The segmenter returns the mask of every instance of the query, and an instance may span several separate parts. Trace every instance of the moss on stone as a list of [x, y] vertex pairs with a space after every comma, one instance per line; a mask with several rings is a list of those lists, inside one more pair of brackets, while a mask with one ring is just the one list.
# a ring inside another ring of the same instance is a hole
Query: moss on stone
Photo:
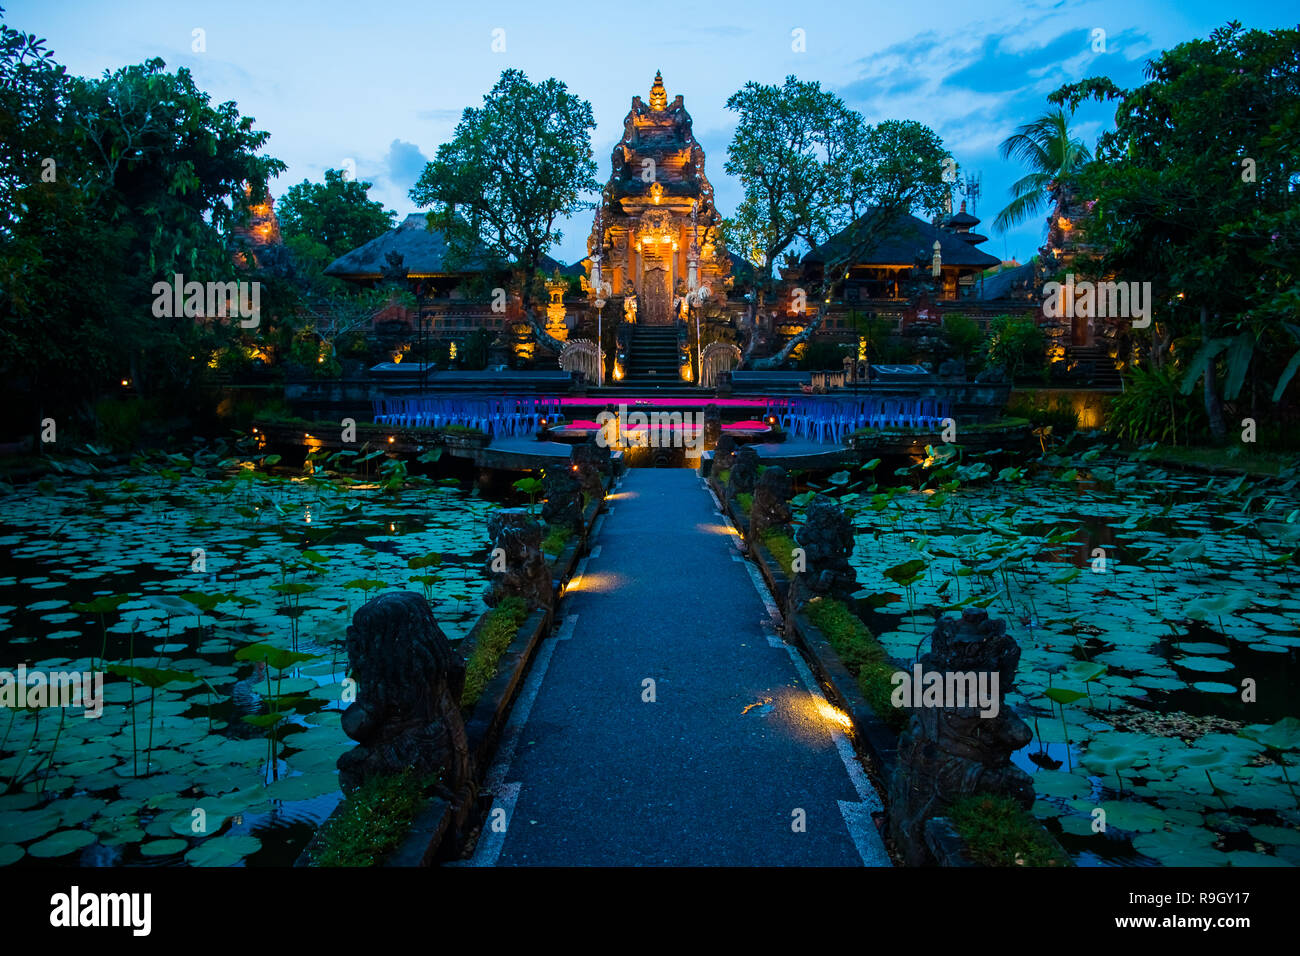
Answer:
[[428, 793], [438, 780], [436, 775], [421, 781], [411, 769], [401, 773], [371, 778], [347, 797], [319, 833], [311, 855], [311, 865], [321, 867], [358, 867], [379, 865], [386, 855], [398, 847], [409, 831], [411, 823], [423, 807]]
[[560, 554], [574, 533], [572, 526], [566, 524], [550, 527], [542, 543], [543, 552], [554, 557]]
[[901, 731], [906, 722], [906, 712], [893, 706], [891, 699], [894, 687], [892, 677], [898, 668], [864, 623], [841, 601], [828, 598], [815, 598], [805, 606], [804, 613], [815, 626], [824, 633], [848, 671], [856, 678], [863, 696], [876, 715], [896, 730]]
[[946, 814], [966, 844], [972, 862], [985, 866], [1068, 866], [1071, 862], [1060, 846], [1043, 829], [1036, 819], [1008, 797], [983, 794], [974, 794], [960, 799], [951, 806]]
[[508, 597], [489, 613], [478, 631], [474, 647], [466, 663], [466, 678], [461, 700], [461, 710], [467, 713], [472, 710], [487, 685], [496, 675], [500, 659], [529, 615], [522, 598]]

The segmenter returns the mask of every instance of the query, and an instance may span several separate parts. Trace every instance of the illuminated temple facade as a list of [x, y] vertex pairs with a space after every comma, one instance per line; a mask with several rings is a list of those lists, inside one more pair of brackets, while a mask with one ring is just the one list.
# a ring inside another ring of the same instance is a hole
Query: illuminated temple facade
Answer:
[[[718, 230], [722, 219], [714, 205], [713, 188], [705, 175], [705, 153], [692, 134], [692, 121], [679, 94], [669, 103], [661, 75], [657, 73], [647, 103], [636, 95], [625, 119], [623, 136], [612, 152], [612, 173], [602, 193], [588, 244], [588, 256], [583, 263], [589, 284], [593, 277], [598, 254], [600, 281], [610, 284], [610, 295], [624, 299], [627, 318], [638, 323], [661, 325], [674, 321], [674, 301], [698, 287], [707, 286], [715, 300], [723, 298], [731, 283], [731, 261]], [[635, 312], [629, 301], [635, 296]]]

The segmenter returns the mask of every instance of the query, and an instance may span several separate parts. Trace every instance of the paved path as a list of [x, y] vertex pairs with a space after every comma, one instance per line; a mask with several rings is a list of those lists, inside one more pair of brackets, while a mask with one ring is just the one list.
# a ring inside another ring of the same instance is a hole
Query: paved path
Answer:
[[[486, 783], [497, 796], [472, 864], [479, 865], [889, 865], [870, 815], [881, 805], [801, 657], [781, 642], [751, 566], [739, 558], [735, 536], [695, 472], [683, 469], [641, 469], [630, 472], [611, 499], [593, 551], [565, 596], [559, 634], [545, 641], [518, 699]], [[504, 832], [492, 832], [491, 820], [506, 821]], [[647, 680], [653, 680], [654, 702], [647, 702]]]

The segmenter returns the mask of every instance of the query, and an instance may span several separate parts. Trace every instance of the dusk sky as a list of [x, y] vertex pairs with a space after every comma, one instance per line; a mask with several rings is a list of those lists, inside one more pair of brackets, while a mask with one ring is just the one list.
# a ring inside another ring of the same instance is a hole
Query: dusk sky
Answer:
[[[354, 160], [358, 177], [374, 184], [371, 196], [403, 215], [416, 210], [406, 193], [439, 144], [449, 139], [464, 106], [479, 105], [504, 68], [521, 68], [532, 80], [555, 76], [592, 103], [598, 126], [593, 141], [601, 181], [609, 175], [609, 157], [634, 94], [646, 97], [656, 69], [662, 69], [669, 96], [684, 95], [722, 214], [731, 214], [740, 198], [739, 186], [722, 172], [734, 120], [724, 101], [748, 80], [779, 84], [789, 73], [836, 91], [871, 123], [890, 118], [921, 121], [938, 132], [964, 172], [982, 175], [983, 194], [977, 207], [990, 254], [1026, 261], [1042, 242], [1044, 223], [1038, 218], [1004, 235], [991, 234], [991, 222], [1022, 169], [997, 157], [998, 142], [1047, 107], [1045, 96], [1063, 82], [1103, 73], [1124, 87], [1138, 83], [1145, 60], [1184, 40], [1205, 36], [1233, 15], [1252, 28], [1296, 26], [1295, 4], [1266, 2], [1227, 6], [1202, 0], [1103, 0], [1099, 2], [952, 2], [870, 4], [855, 0], [801, 4], [774, 2], [683, 4], [348, 2], [107, 2], [100, 0], [2, 0], [10, 25], [46, 38], [57, 59], [75, 73], [91, 75], [160, 55], [171, 69], [188, 66], [215, 103], [231, 100], [272, 134], [266, 150], [290, 166], [271, 189], [277, 196], [302, 179], [322, 180], [324, 170]], [[590, 214], [584, 213], [552, 254], [567, 262], [584, 256]], [[1089, 105], [1076, 116], [1077, 128], [1091, 147], [1110, 120], [1112, 108]], [[192, 52], [194, 29], [205, 30], [206, 52]], [[1093, 53], [1093, 30], [1105, 30], [1105, 53]], [[493, 32], [504, 29], [505, 52], [492, 52]], [[795, 30], [804, 30], [806, 53], [792, 50]]]

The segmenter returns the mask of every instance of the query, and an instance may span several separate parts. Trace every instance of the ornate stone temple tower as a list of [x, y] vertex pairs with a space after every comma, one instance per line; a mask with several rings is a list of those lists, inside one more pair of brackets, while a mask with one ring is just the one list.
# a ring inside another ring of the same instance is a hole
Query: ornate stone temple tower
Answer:
[[[657, 73], [646, 105], [638, 95], [625, 119], [623, 136], [612, 152], [612, 173], [604, 189], [588, 243], [589, 256], [584, 263], [590, 279], [594, 255], [601, 254], [601, 280], [611, 283], [613, 296], [636, 297], [635, 322], [655, 325], [670, 324], [676, 317], [673, 310], [674, 299], [702, 285], [708, 286], [714, 300], [723, 298], [730, 285], [731, 262], [718, 230], [721, 219], [713, 204], [713, 189], [704, 172], [704, 150], [693, 137], [692, 121], [679, 94], [669, 105], [661, 75]], [[624, 313], [631, 319], [634, 310], [627, 308]]]

